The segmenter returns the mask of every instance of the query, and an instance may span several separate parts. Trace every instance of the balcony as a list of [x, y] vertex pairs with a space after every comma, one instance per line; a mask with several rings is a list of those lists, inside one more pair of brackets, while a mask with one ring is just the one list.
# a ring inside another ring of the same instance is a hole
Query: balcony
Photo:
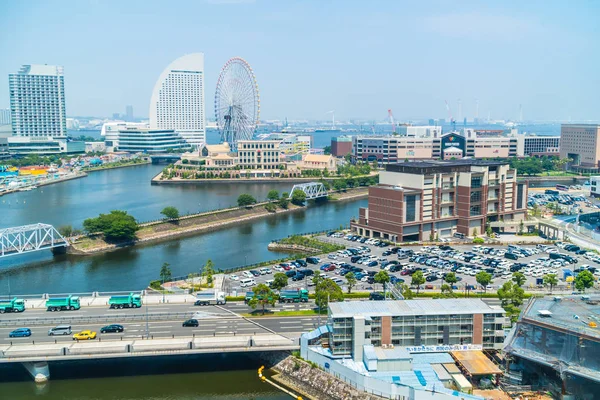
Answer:
[[442, 186], [442, 190], [447, 190], [454, 189], [456, 186], [454, 184], [450, 183], [443, 183]]

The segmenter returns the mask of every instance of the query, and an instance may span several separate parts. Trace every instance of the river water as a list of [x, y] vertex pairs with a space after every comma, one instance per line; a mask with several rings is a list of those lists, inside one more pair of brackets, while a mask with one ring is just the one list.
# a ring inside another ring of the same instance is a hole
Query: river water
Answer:
[[[0, 259], [0, 295], [11, 293], [26, 294], [134, 290], [144, 289], [150, 280], [157, 279], [163, 262], [169, 262], [174, 276], [182, 276], [198, 271], [210, 258], [220, 270], [282, 257], [267, 250], [269, 241], [293, 234], [334, 228], [348, 224], [351, 217], [358, 215], [358, 207], [366, 205], [367, 200], [311, 204], [305, 209], [240, 224], [224, 230], [150, 245], [138, 246], [90, 256], [63, 255], [53, 256], [49, 250]], [[292, 184], [260, 183], [160, 185], [150, 186], [150, 179], [161, 170], [161, 166], [147, 165], [95, 172], [84, 178], [43, 187], [33, 191], [16, 193], [0, 198], [0, 227], [9, 227], [41, 222], [52, 224], [56, 227], [67, 224], [80, 228], [84, 219], [115, 209], [126, 210], [140, 221], [144, 221], [161, 218], [160, 209], [170, 205], [177, 207], [181, 213], [203, 211], [234, 205], [239, 194], [247, 192], [263, 200], [269, 190], [290, 191]]]

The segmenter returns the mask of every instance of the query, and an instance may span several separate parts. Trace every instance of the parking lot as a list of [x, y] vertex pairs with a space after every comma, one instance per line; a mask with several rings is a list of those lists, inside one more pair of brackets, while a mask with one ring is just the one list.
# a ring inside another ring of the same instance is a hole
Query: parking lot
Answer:
[[[591, 252], [584, 253], [584, 249], [577, 248], [570, 251], [563, 248], [567, 244], [549, 245], [478, 245], [468, 244], [450, 245], [443, 243], [438, 246], [389, 246], [381, 247], [362, 239], [349, 240], [340, 233], [327, 236], [323, 235], [318, 239], [346, 246], [347, 250], [319, 256], [320, 260], [315, 265], [302, 260], [275, 265], [254, 272], [255, 276], [249, 271], [227, 275], [226, 282], [230, 292], [236, 291], [241, 294], [252, 289], [254, 284], [268, 283], [276, 272], [285, 272], [289, 277], [288, 289], [303, 287], [310, 290], [314, 288], [312, 281], [313, 276], [297, 273], [304, 270], [320, 270], [321, 274], [332, 279], [345, 289], [347, 283], [343, 275], [351, 270], [360, 281], [352, 290], [381, 290], [381, 285], [375, 284], [372, 277], [379, 271], [385, 268], [391, 277], [393, 283], [400, 282], [411, 283], [411, 274], [418, 269], [422, 271], [428, 281], [420, 289], [427, 291], [440, 289], [444, 274], [454, 271], [459, 281], [453, 285], [455, 290], [483, 290], [481, 286], [477, 284], [475, 276], [479, 271], [485, 271], [493, 275], [493, 281], [486, 289], [495, 291], [517, 271], [522, 272], [527, 280], [523, 287], [527, 290], [545, 290], [537, 282], [548, 274], [556, 274], [558, 281], [555, 291], [566, 290], [571, 291], [570, 285], [565, 279], [570, 275], [574, 275], [582, 268], [589, 269], [596, 277], [600, 279], [600, 256]], [[255, 283], [244, 287], [240, 284], [245, 279], [250, 279]]]

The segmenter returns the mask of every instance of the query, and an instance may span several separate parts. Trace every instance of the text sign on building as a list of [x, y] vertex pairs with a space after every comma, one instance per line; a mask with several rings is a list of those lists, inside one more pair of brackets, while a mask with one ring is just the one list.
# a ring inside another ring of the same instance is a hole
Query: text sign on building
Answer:
[[483, 350], [483, 345], [468, 344], [466, 345], [445, 345], [421, 346], [407, 346], [403, 348], [410, 353], [417, 353], [440, 352], [460, 351]]

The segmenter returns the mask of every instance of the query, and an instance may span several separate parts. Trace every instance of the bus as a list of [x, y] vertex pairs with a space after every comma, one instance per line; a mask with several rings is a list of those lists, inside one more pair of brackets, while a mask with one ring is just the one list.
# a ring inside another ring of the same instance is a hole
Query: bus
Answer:
[[568, 191], [569, 189], [569, 187], [565, 185], [563, 185], [557, 184], [556, 187], [557, 190], [562, 191]]
[[559, 194], [558, 190], [546, 189], [545, 192], [545, 194], [550, 195], [555, 195], [555, 196], [559, 195]]

